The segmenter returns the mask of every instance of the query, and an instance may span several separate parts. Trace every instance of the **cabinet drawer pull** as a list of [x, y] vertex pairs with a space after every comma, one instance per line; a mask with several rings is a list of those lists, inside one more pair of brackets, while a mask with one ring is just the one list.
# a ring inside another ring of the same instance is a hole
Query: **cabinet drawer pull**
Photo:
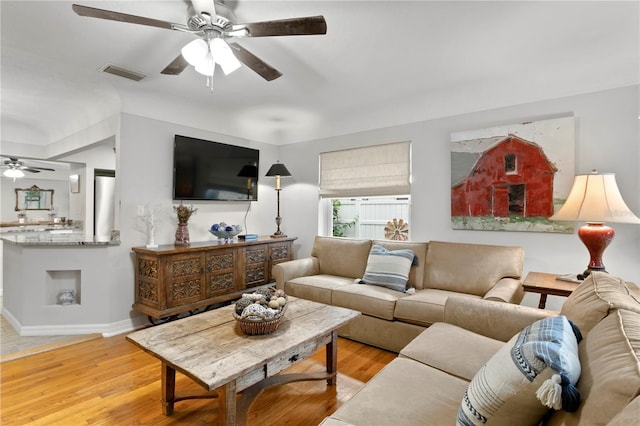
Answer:
[[299, 358], [299, 354], [295, 354], [291, 356], [288, 360], [290, 362], [296, 362]]

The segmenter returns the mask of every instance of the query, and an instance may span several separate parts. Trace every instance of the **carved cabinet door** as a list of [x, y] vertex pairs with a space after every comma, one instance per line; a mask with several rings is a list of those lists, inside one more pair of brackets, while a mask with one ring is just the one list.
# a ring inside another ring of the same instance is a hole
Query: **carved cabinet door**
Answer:
[[210, 298], [224, 295], [241, 290], [241, 284], [234, 279], [237, 274], [235, 270], [238, 266], [238, 250], [230, 248], [226, 249], [212, 250], [205, 253], [205, 260], [206, 270], [205, 277], [206, 297]]
[[[269, 257], [270, 263], [269, 270], [270, 274], [273, 266], [279, 263], [287, 261], [292, 260], [291, 246], [291, 242], [284, 242], [280, 243], [274, 243], [270, 245], [270, 253]], [[272, 279], [270, 275], [270, 280]]]
[[247, 246], [245, 249], [245, 286], [246, 288], [258, 286], [266, 284], [269, 282], [269, 256], [268, 258], [269, 248], [268, 244], [257, 245]]
[[166, 297], [168, 307], [175, 307], [198, 301], [203, 299], [205, 294], [204, 277], [204, 256], [202, 252], [190, 254], [184, 254], [169, 256], [166, 259], [167, 293]]

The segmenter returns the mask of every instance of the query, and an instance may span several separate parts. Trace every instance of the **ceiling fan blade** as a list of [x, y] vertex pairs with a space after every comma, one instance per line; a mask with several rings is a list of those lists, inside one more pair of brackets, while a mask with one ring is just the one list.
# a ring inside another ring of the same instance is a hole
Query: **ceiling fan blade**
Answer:
[[183, 26], [165, 21], [133, 15], [112, 11], [74, 4], [72, 6], [73, 11], [80, 16], [92, 17], [102, 19], [124, 22], [168, 29], [172, 29]]
[[31, 172], [48, 171], [55, 171], [55, 169], [50, 168], [36, 167], [30, 166], [26, 166], [22, 168], [22, 170], [33, 171]]
[[326, 34], [327, 28], [324, 16], [314, 16], [312, 17], [306, 17], [267, 21], [234, 25], [232, 31], [236, 31], [246, 29], [249, 37], [281, 36], [298, 35], [313, 35]]
[[229, 43], [229, 44], [238, 60], [258, 74], [266, 80], [271, 81], [280, 77], [283, 74], [269, 65], [255, 55], [236, 43]]
[[216, 12], [215, 7], [214, 0], [190, 0], [194, 8], [195, 12], [201, 15], [207, 15], [211, 18], [211, 22], [215, 22], [216, 18]]
[[174, 60], [161, 71], [162, 74], [169, 75], [178, 75], [182, 73], [186, 69], [189, 64], [180, 53]]
[[35, 168], [26, 167], [22, 167], [21, 170], [33, 173], [40, 173], [40, 170], [34, 169]]

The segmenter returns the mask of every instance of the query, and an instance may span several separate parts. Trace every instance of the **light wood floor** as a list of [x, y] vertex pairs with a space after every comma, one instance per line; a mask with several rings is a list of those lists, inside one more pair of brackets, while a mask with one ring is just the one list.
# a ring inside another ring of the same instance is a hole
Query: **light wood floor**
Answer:
[[[176, 403], [175, 413], [170, 417], [162, 415], [160, 401], [160, 362], [125, 340], [124, 335], [94, 340], [1, 364], [0, 422], [3, 426], [22, 425], [179, 425], [216, 424], [217, 400], [189, 400]], [[267, 389], [255, 402], [248, 415], [248, 425], [316, 425], [354, 395], [366, 382], [397, 355], [392, 353], [340, 338], [338, 346], [338, 365], [339, 373], [337, 386], [327, 386], [325, 381], [300, 382]], [[324, 369], [324, 348], [308, 359], [300, 361], [285, 372], [317, 371]], [[187, 390], [202, 391], [200, 387], [178, 373], [176, 388], [178, 392]]]
[[[26, 354], [48, 350], [52, 347], [61, 346], [83, 340], [89, 340], [96, 337], [96, 335], [84, 335], [80, 336], [76, 335], [46, 336], [20, 336], [16, 331], [4, 317], [0, 315], [0, 362], [13, 359], [18, 358]], [[2, 308], [3, 298], [4, 297], [0, 296], [0, 309]]]

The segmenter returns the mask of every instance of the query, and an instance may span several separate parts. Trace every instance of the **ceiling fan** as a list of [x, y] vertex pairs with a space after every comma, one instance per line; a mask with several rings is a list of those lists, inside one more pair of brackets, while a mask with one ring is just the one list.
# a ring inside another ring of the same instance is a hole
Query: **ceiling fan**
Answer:
[[161, 74], [174, 75], [180, 74], [189, 65], [193, 65], [198, 72], [208, 77], [208, 85], [211, 84], [216, 62], [226, 75], [238, 68], [241, 62], [268, 81], [274, 80], [283, 74], [235, 42], [227, 42], [227, 40], [251, 37], [257, 37], [326, 34], [326, 22], [323, 16], [304, 17], [249, 23], [237, 24], [235, 15], [231, 9], [222, 2], [211, 0], [191, 0], [185, 25], [107, 10], [73, 4], [72, 9], [77, 15], [144, 25], [185, 32], [193, 34], [197, 39], [186, 45], [178, 56], [163, 70]]
[[24, 162], [15, 157], [10, 157], [7, 159], [5, 159], [0, 167], [6, 169], [3, 173], [4, 176], [11, 178], [15, 181], [16, 178], [20, 178], [25, 176], [24, 171], [32, 173], [39, 173], [42, 171], [55, 171], [55, 169], [42, 167], [29, 166], [24, 164]]

